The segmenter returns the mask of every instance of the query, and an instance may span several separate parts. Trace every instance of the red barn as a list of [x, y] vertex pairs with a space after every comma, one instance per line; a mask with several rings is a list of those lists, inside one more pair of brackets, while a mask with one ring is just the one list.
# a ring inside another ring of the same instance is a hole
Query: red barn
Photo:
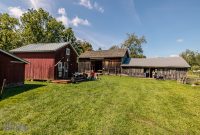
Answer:
[[32, 44], [25, 46], [12, 50], [10, 51], [19, 57], [24, 59], [30, 63], [30, 64], [26, 65], [25, 70], [25, 78], [28, 80], [51, 80], [66, 79], [72, 76], [72, 74], [76, 72], [78, 67], [77, 60], [78, 54], [74, 48], [70, 43], [43, 43], [39, 44]]
[[16, 56], [4, 51], [0, 49], [0, 86], [2, 86], [4, 78], [6, 81], [5, 86], [16, 86], [23, 85], [24, 83], [24, 76], [25, 64], [29, 63], [28, 62]]

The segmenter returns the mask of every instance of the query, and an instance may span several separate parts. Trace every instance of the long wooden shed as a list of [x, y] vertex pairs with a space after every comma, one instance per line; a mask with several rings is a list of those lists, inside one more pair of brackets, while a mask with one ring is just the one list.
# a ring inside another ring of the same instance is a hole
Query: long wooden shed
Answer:
[[5, 86], [9, 87], [10, 86], [17, 86], [22, 85], [24, 84], [25, 76], [24, 78], [25, 70], [25, 64], [29, 63], [28, 62], [14, 55], [0, 49], [0, 86], [2, 87], [3, 82], [5, 79]]
[[126, 58], [129, 58], [129, 53], [128, 49], [111, 49], [113, 50], [108, 50], [92, 51], [88, 51], [80, 55], [79, 59], [78, 68], [79, 72], [86, 72], [92, 70], [93, 70], [96, 72], [100, 71], [104, 71], [106, 73], [116, 74], [117, 73], [121, 73], [121, 66]]
[[181, 57], [168, 57], [146, 58], [130, 58], [128, 49], [112, 49], [112, 50], [90, 51], [84, 53], [80, 55], [79, 59], [79, 63], [78, 66], [79, 72], [84, 72], [88, 71], [93, 70], [97, 72], [100, 70], [104, 71], [104, 73], [109, 73], [113, 74], [114, 73], [125, 74], [130, 76], [139, 77], [146, 77], [151, 78], [153, 77], [153, 73], [156, 73], [156, 75], [165, 77], [165, 79], [177, 79], [181, 78], [186, 77], [188, 69], [190, 68], [190, 65]]
[[153, 76], [153, 72], [156, 72], [158, 76], [162, 76], [166, 79], [174, 79], [174, 80], [186, 77], [188, 69], [190, 68], [190, 65], [181, 57], [159, 57], [155, 58], [129, 58], [121, 65], [122, 69], [122, 73], [130, 76], [141, 77], [145, 77], [152, 78]]
[[41, 43], [37, 44], [32, 44], [25, 46], [12, 50], [11, 51], [11, 52], [19, 57], [24, 59], [29, 62], [31, 63], [25, 66], [25, 78], [28, 80], [51, 80], [66, 79], [72, 76], [72, 74], [76, 72], [78, 69], [78, 65], [77, 60], [78, 54], [74, 48], [70, 43]]

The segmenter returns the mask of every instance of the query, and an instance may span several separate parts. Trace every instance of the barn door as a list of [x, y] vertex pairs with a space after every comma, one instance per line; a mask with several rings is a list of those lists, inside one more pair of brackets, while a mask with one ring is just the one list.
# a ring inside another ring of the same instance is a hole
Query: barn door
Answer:
[[68, 62], [64, 62], [64, 67], [63, 65], [64, 70], [63, 75], [65, 79], [68, 78], [68, 72], [69, 74], [68, 69]]
[[64, 63], [60, 62], [58, 64], [58, 77], [61, 78], [63, 77], [63, 64]]

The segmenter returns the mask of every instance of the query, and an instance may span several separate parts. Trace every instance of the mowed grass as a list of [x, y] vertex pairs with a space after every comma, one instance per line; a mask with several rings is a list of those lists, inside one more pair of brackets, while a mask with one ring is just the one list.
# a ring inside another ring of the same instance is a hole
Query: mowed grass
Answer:
[[25, 86], [19, 88], [11, 89], [5, 93], [2, 101], [0, 101], [0, 134], [53, 134], [105, 134], [103, 135], [112, 134], [200, 134], [200, 87], [192, 87], [188, 85], [179, 84], [175, 81], [163, 81], [148, 79], [143, 79], [127, 77], [109, 76], [102, 76], [101, 80], [95, 81], [85, 82], [77, 84], [67, 84], [67, 85], [36, 82], [27, 82]]

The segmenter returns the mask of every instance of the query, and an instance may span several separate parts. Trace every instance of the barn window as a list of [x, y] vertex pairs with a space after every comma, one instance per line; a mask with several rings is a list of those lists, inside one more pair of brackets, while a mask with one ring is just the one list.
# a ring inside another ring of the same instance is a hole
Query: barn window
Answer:
[[58, 71], [61, 72], [62, 72], [62, 67], [63, 69], [62, 62], [59, 62], [58, 65]]
[[70, 49], [68, 48], [66, 48], [66, 55], [70, 55]]

